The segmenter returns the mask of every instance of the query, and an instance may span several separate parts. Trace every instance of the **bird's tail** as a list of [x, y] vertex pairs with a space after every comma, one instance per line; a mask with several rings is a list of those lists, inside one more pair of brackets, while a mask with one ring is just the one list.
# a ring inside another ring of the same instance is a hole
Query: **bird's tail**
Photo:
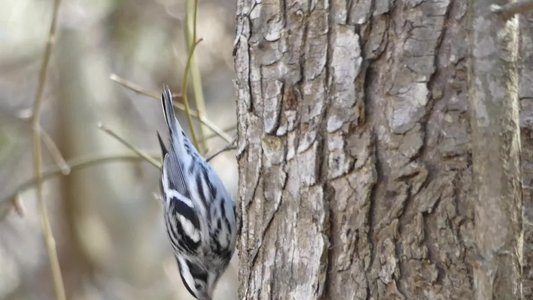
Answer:
[[165, 118], [168, 127], [170, 132], [170, 136], [173, 137], [181, 133], [182, 129], [180, 125], [175, 116], [175, 115], [172, 103], [172, 94], [168, 86], [165, 86], [163, 90], [162, 97], [162, 105]]
[[162, 105], [165, 118], [169, 131], [170, 140], [172, 149], [178, 154], [183, 154], [185, 153], [190, 154], [192, 147], [181, 126], [175, 115], [175, 113], [172, 104], [172, 94], [168, 86], [165, 86], [163, 90], [162, 97]]

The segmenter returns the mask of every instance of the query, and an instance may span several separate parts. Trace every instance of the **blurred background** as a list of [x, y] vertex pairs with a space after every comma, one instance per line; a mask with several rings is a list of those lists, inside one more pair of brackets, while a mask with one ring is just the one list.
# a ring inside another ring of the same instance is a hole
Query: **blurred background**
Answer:
[[[41, 125], [67, 161], [92, 160], [96, 158], [114, 157], [108, 160], [72, 170], [69, 175], [54, 174], [45, 180], [44, 197], [49, 210], [68, 299], [192, 299], [183, 287], [166, 235], [159, 200], [159, 170], [141, 159], [131, 159], [132, 152], [96, 127], [100, 122], [146, 152], [158, 156], [160, 152], [156, 137], [156, 130], [167, 136], [159, 101], [136, 93], [109, 79], [112, 73], [159, 95], [162, 85], [167, 84], [178, 94], [188, 53], [184, 34], [185, 0], [63, 0], [59, 9], [56, 45], [52, 53], [43, 100]], [[29, 120], [38, 82], [40, 69], [53, 10], [53, 1], [31, 0], [2, 0], [0, 15], [0, 299], [55, 299], [53, 285], [36, 202], [35, 189], [23, 185], [33, 177], [31, 127]], [[233, 75], [232, 45], [234, 36], [235, 0], [201, 0], [198, 13], [198, 37], [203, 39], [196, 49], [196, 61], [201, 74], [208, 119], [234, 138], [236, 120]], [[234, 152], [229, 151], [218, 156], [210, 162], [221, 176], [231, 194], [236, 196], [237, 172]], [[215, 295], [216, 299], [236, 299], [237, 269], [234, 255], [232, 263], [218, 285]], [[213, 153], [228, 143], [205, 129], [207, 153]], [[44, 171], [58, 169], [45, 140], [42, 147]], [[12, 207], [16, 197], [25, 209], [22, 218]], [[194, 103], [190, 86], [190, 102]], [[187, 127], [182, 114], [182, 124]]]

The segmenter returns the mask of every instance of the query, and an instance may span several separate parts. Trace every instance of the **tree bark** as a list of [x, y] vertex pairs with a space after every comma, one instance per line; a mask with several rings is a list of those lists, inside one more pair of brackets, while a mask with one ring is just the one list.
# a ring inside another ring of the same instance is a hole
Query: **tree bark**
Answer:
[[521, 214], [522, 204], [520, 178], [520, 143], [518, 89], [518, 82], [516, 66], [518, 50], [518, 20], [514, 18], [508, 21], [491, 13], [490, 6], [496, 2], [492, 0], [475, 0], [472, 6], [472, 54], [469, 83], [469, 89], [472, 119], [470, 123], [472, 127], [472, 157], [474, 186], [476, 253], [479, 257], [474, 264], [474, 280], [476, 299], [519, 299], [521, 295], [521, 250], [522, 229]]
[[523, 219], [524, 234], [523, 263], [523, 299], [533, 299], [533, 83], [533, 12], [520, 16], [520, 56], [521, 60], [519, 64], [520, 86], [519, 84], [520, 98], [520, 119], [521, 135], [522, 153], [521, 157], [522, 177], [522, 189], [524, 202]]
[[[239, 0], [237, 11], [237, 35], [235, 47], [235, 66], [237, 71], [240, 188], [239, 192], [242, 229], [240, 240], [240, 299], [471, 299], [480, 295], [476, 284], [494, 288], [483, 292], [495, 299], [517, 299], [516, 281], [520, 271], [517, 251], [509, 251], [517, 242], [520, 233], [517, 131], [516, 97], [512, 98], [514, 78], [497, 81], [499, 93], [491, 105], [509, 99], [493, 130], [506, 130], [489, 148], [482, 148], [485, 128], [478, 123], [480, 102], [491, 97], [480, 86], [470, 87], [468, 83], [483, 74], [468, 71], [468, 65], [482, 66], [471, 60], [469, 38], [479, 47], [479, 33], [468, 30], [480, 20], [467, 1], [370, 1], [333, 1]], [[489, 149], [496, 151], [496, 158], [490, 160], [502, 174], [483, 174]], [[505, 57], [504, 66], [501, 75], [513, 77], [513, 57]], [[491, 239], [490, 230], [505, 227]], [[504, 51], [506, 46], [495, 45], [491, 50]], [[491, 19], [489, 26], [507, 25]], [[482, 227], [495, 213], [489, 228]], [[500, 131], [488, 131], [492, 139]], [[479, 187], [485, 184], [494, 184], [486, 190]], [[511, 45], [517, 38], [504, 39]], [[487, 34], [497, 34], [493, 27]], [[502, 298], [504, 290], [512, 292]]]

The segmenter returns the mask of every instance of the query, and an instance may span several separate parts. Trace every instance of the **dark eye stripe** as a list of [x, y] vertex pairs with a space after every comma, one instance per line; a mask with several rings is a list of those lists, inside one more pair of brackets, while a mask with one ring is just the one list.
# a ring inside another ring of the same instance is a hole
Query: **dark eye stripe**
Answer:
[[208, 275], [206, 271], [202, 269], [195, 264], [190, 261], [186, 260], [186, 262], [189, 268], [189, 270], [191, 274], [195, 280], [195, 282], [203, 283], [206, 284]]

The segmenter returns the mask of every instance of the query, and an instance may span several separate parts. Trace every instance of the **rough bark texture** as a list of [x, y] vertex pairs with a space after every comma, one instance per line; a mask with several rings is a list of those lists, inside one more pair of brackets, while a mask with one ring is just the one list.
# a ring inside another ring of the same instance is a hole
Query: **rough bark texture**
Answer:
[[[468, 1], [381, 1], [377, 0], [327, 1], [242, 0], [238, 2], [237, 35], [235, 47], [238, 99], [240, 194], [242, 232], [239, 244], [241, 262], [240, 273], [240, 299], [470, 299], [475, 297], [474, 266], [483, 254], [475, 249], [479, 242], [473, 235], [483, 229], [474, 226], [475, 204], [480, 204], [473, 181], [471, 111], [468, 91], [469, 35]], [[500, 274], [511, 275], [496, 270], [496, 283], [502, 281]], [[503, 260], [516, 258], [513, 254], [502, 253]]]
[[524, 230], [524, 247], [523, 252], [524, 256], [523, 283], [523, 299], [533, 299], [533, 13], [529, 13], [520, 17], [520, 39], [520, 56], [521, 60], [519, 64], [520, 68], [520, 103], [521, 105], [520, 118], [522, 153], [521, 162], [522, 172], [522, 188], [524, 203], [524, 212], [523, 216]]
[[492, 0], [475, 0], [472, 6], [472, 53], [469, 91], [472, 117], [471, 121], [472, 133], [472, 158], [474, 186], [476, 254], [479, 256], [474, 264], [474, 280], [476, 299], [518, 299], [521, 295], [521, 246], [522, 232], [521, 213], [522, 205], [520, 179], [520, 145], [518, 89], [518, 81], [516, 67], [518, 48], [518, 20], [514, 18], [506, 22], [501, 18], [491, 13], [490, 6], [496, 2]]

